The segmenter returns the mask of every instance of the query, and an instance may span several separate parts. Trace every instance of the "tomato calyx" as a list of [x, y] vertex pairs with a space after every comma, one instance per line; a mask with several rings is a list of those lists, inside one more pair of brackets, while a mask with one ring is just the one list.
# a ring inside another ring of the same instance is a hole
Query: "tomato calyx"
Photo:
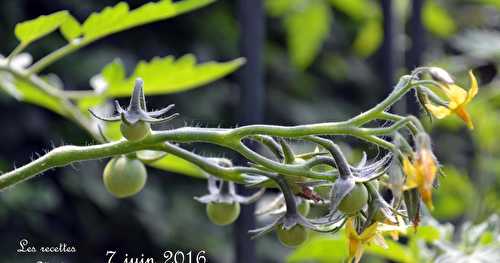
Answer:
[[330, 232], [335, 231], [339, 228], [335, 224], [339, 222], [342, 218], [336, 218], [332, 220], [328, 218], [324, 219], [324, 218], [318, 220], [312, 219], [311, 220], [303, 216], [298, 210], [296, 198], [287, 182], [286, 178], [280, 175], [262, 172], [264, 175], [275, 181], [283, 194], [284, 201], [286, 206], [286, 211], [280, 214], [278, 218], [274, 222], [263, 227], [251, 230], [248, 232], [255, 238], [263, 235], [277, 229], [289, 230], [295, 226], [298, 226], [305, 229], [310, 229], [321, 232]]
[[174, 103], [162, 109], [154, 111], [147, 111], [146, 103], [143, 88], [143, 80], [137, 77], [128, 107], [124, 109], [121, 107], [118, 101], [114, 100], [115, 107], [118, 115], [108, 117], [100, 116], [93, 111], [89, 109], [89, 112], [96, 118], [108, 122], [122, 121], [120, 129], [124, 137], [129, 140], [134, 141], [142, 140], [150, 134], [150, 124], [167, 122], [173, 119], [179, 115], [178, 112], [165, 117], [160, 117], [169, 111], [174, 107]]

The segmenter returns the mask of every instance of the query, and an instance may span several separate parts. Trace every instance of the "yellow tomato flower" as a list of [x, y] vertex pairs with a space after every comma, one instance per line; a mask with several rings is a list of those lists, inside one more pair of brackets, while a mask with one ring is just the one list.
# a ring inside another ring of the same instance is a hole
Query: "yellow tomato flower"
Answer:
[[424, 148], [425, 149], [420, 149], [417, 153], [414, 165], [416, 173], [416, 177], [417, 181], [418, 189], [422, 198], [422, 199], [429, 209], [433, 210], [432, 197], [432, 193], [433, 183], [435, 179], [437, 172], [437, 164], [432, 153], [430, 149]]
[[447, 107], [443, 106], [439, 106], [429, 103], [425, 104], [425, 106], [436, 118], [441, 119], [453, 113], [460, 117], [467, 125], [469, 129], [473, 129], [474, 127], [470, 116], [465, 107], [472, 99], [477, 94], [478, 90], [478, 86], [477, 81], [472, 71], [469, 71], [470, 87], [468, 91], [467, 91], [455, 84], [443, 83], [442, 88], [443, 91], [448, 98], [449, 99], [449, 103]]
[[432, 190], [434, 181], [437, 173], [438, 167], [437, 161], [435, 159], [430, 146], [430, 142], [427, 135], [421, 135], [421, 139], [418, 143], [413, 163], [406, 157], [403, 160], [403, 165], [402, 169], [406, 176], [406, 181], [403, 190], [409, 190], [417, 187], [422, 199], [428, 208], [432, 210], [433, 209], [432, 198]]
[[383, 237], [378, 229], [379, 223], [374, 223], [368, 227], [360, 234], [357, 233], [352, 217], [347, 219], [346, 226], [346, 234], [348, 239], [349, 255], [349, 263], [354, 259], [354, 263], [358, 263], [360, 260], [364, 252], [365, 246], [371, 244], [372, 242], [387, 249], [387, 246]]
[[387, 244], [386, 244], [382, 233], [389, 232], [393, 235], [397, 235], [399, 238], [399, 233], [405, 234], [408, 226], [404, 224], [403, 218], [398, 218], [398, 221], [401, 220], [399, 224], [388, 224], [376, 222], [367, 227], [361, 234], [358, 234], [355, 227], [353, 217], [349, 217], [346, 222], [346, 234], [348, 241], [349, 253], [349, 257], [348, 262], [352, 262], [357, 263], [359, 262], [364, 252], [365, 246], [369, 245], [373, 243], [384, 248], [387, 248]]

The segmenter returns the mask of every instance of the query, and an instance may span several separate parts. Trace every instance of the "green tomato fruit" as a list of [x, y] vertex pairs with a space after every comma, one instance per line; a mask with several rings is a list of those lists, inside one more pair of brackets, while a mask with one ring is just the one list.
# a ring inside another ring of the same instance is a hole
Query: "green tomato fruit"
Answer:
[[309, 213], [310, 209], [310, 203], [308, 201], [304, 200], [303, 199], [297, 207], [298, 212], [302, 215], [306, 217]]
[[149, 135], [151, 131], [150, 124], [143, 121], [138, 121], [137, 123], [133, 124], [130, 125], [123, 122], [122, 122], [120, 126], [120, 130], [122, 134], [127, 140], [134, 141], [138, 141], [145, 138], [145, 137]]
[[110, 160], [104, 169], [103, 176], [104, 185], [109, 192], [116, 197], [123, 198], [131, 196], [141, 191], [146, 182], [147, 176], [147, 172], [143, 163], [137, 159], [131, 159], [125, 156], [119, 156], [121, 157], [116, 157]]
[[306, 229], [301, 225], [297, 224], [290, 229], [289, 230], [285, 230], [282, 225], [278, 225], [276, 228], [276, 232], [279, 240], [283, 245], [291, 247], [295, 247], [301, 244], [305, 241], [306, 241], [308, 237], [308, 233]]
[[229, 203], [215, 202], [211, 202], [207, 204], [206, 209], [207, 215], [211, 222], [217, 225], [227, 225], [233, 223], [238, 217], [240, 213], [240, 204], [237, 202]]
[[356, 184], [352, 191], [343, 198], [338, 207], [339, 210], [343, 213], [347, 215], [353, 215], [360, 211], [367, 202], [368, 200], [368, 192], [366, 188], [363, 184]]

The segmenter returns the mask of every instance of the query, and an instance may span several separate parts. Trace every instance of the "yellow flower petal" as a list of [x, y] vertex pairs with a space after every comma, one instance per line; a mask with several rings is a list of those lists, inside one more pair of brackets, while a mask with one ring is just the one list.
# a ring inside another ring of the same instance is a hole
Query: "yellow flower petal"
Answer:
[[352, 216], [346, 220], [346, 234], [348, 238], [349, 254], [349, 262], [354, 259], [354, 262], [359, 262], [363, 254], [366, 245], [368, 245], [373, 242], [375, 244], [384, 248], [387, 248], [387, 245], [383, 236], [382, 233], [385, 232], [397, 231], [400, 232], [406, 231], [406, 226], [399, 226], [380, 223], [377, 222], [372, 224], [368, 227], [360, 234], [356, 232]]
[[473, 124], [470, 116], [466, 110], [465, 111], [465, 106], [475, 97], [478, 92], [478, 83], [472, 71], [469, 71], [468, 73], [470, 80], [470, 86], [468, 91], [455, 84], [447, 84], [441, 85], [442, 90], [448, 98], [448, 103], [447, 107], [442, 106], [438, 106], [430, 103], [425, 104], [425, 106], [436, 118], [441, 119], [447, 116], [453, 112], [464, 121], [467, 125], [469, 129], [473, 129]]
[[349, 258], [349, 263], [353, 258], [355, 262], [359, 262], [362, 256], [364, 248], [360, 241], [359, 236], [354, 226], [353, 220], [352, 218], [348, 218], [346, 224], [346, 229], [345, 227], [347, 238], [348, 238]]
[[451, 109], [454, 109], [459, 106], [467, 102], [468, 97], [468, 93], [462, 88], [454, 84], [450, 84], [452, 85], [448, 85], [448, 89], [449, 90], [445, 91], [447, 96], [449, 99], [449, 106], [447, 106]]
[[454, 110], [454, 113], [458, 115], [466, 124], [469, 129], [473, 130], [474, 128], [472, 121], [472, 120], [469, 114], [465, 109], [463, 106], [459, 106], [458, 108]]
[[428, 103], [429, 104], [425, 104], [425, 106], [432, 114], [434, 116], [439, 119], [441, 119], [447, 116], [451, 113], [451, 110], [443, 106], [438, 106]]
[[359, 237], [364, 243], [368, 242], [374, 237], [377, 232], [377, 228], [378, 224], [377, 222], [372, 224], [361, 233]]
[[467, 99], [465, 103], [468, 103], [473, 99], [471, 98], [475, 97], [478, 92], [478, 85], [477, 80], [474, 75], [472, 71], [469, 71], [468, 73], [470, 80], [470, 87], [468, 91], [468, 94]]
[[375, 245], [376, 243], [376, 245], [381, 247], [387, 250], [388, 246], [385, 241], [384, 237], [379, 233], [378, 233], [374, 236], [373, 240]]
[[405, 185], [404, 185], [403, 189], [406, 190], [411, 189], [417, 187], [417, 183], [415, 167], [412, 165], [408, 158], [405, 157], [403, 161], [403, 172], [405, 173], [406, 177]]
[[432, 153], [429, 149], [423, 148], [417, 152], [417, 157], [415, 161], [415, 165], [418, 188], [421, 195], [422, 199], [429, 209], [433, 210], [432, 199], [432, 192], [433, 184], [437, 171], [437, 164], [434, 158]]
[[374, 237], [377, 233], [377, 223], [372, 224], [367, 228], [360, 234], [358, 234], [354, 226], [353, 218], [348, 218], [346, 224], [346, 230], [348, 238], [349, 254], [349, 258], [350, 260], [354, 259], [354, 262], [359, 262], [363, 254], [365, 245], [369, 243]]

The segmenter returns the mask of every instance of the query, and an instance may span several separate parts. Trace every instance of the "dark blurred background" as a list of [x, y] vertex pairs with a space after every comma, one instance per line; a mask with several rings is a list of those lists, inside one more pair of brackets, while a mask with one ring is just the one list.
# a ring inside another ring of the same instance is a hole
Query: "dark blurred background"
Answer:
[[[495, 0], [457, 1], [448, 0], [354, 1], [330, 0], [266, 0], [264, 4], [265, 17], [254, 17], [265, 22], [265, 40], [263, 44], [264, 112], [262, 122], [283, 125], [289, 125], [342, 120], [350, 117], [373, 105], [390, 92], [398, 77], [419, 65], [440, 65], [455, 75], [462, 86], [467, 87], [466, 70], [472, 68], [480, 79], [482, 98], [471, 112], [477, 128], [473, 135], [454, 117], [438, 123], [432, 130], [437, 156], [451, 175], [442, 181], [442, 187], [437, 193], [435, 215], [438, 219], [459, 224], [467, 219], [480, 220], [490, 214], [499, 212], [500, 160], [496, 130], [500, 124], [497, 68], [500, 61], [500, 2]], [[20, 240], [25, 238], [35, 245], [52, 245], [64, 242], [77, 247], [79, 262], [104, 262], [105, 250], [114, 250], [136, 256], [144, 255], [159, 257], [164, 250], [206, 250], [211, 262], [240, 262], [235, 258], [233, 227], [216, 227], [206, 219], [204, 206], [194, 201], [192, 197], [205, 194], [205, 181], [149, 168], [148, 186], [138, 195], [126, 200], [113, 199], [105, 190], [101, 182], [101, 172], [105, 161], [93, 161], [55, 170], [0, 193], [0, 262], [32, 262], [33, 257], [16, 255]], [[240, 56], [240, 37], [246, 33], [240, 30], [237, 1], [221, 0], [202, 9], [174, 18], [125, 31], [96, 42], [50, 66], [46, 71], [57, 73], [67, 88], [89, 89], [89, 79], [115, 58], [121, 58], [130, 74], [138, 60], [149, 60], [156, 56], [193, 54], [201, 61], [226, 61]], [[26, 163], [54, 145], [92, 143], [91, 139], [74, 124], [47, 110], [22, 103], [0, 92], [0, 118], [1, 128], [0, 171], [7, 171]], [[237, 73], [224, 79], [194, 90], [172, 95], [150, 97], [148, 101], [153, 109], [174, 102], [182, 117], [176, 124], [231, 127], [241, 124], [240, 87]], [[0, 1], [0, 53], [6, 56], [17, 44], [13, 31], [15, 23], [60, 10], [68, 10], [81, 22], [91, 13], [113, 4], [117, 1], [37, 0]], [[257, 262], [282, 262], [292, 250], [281, 246], [272, 234], [256, 241]], [[37, 59], [66, 43], [57, 33], [31, 45], [27, 51]], [[400, 113], [420, 114], [412, 95], [393, 109]], [[132, 9], [148, 1], [127, 1]], [[50, 262], [59, 262], [63, 260], [52, 255]]]

